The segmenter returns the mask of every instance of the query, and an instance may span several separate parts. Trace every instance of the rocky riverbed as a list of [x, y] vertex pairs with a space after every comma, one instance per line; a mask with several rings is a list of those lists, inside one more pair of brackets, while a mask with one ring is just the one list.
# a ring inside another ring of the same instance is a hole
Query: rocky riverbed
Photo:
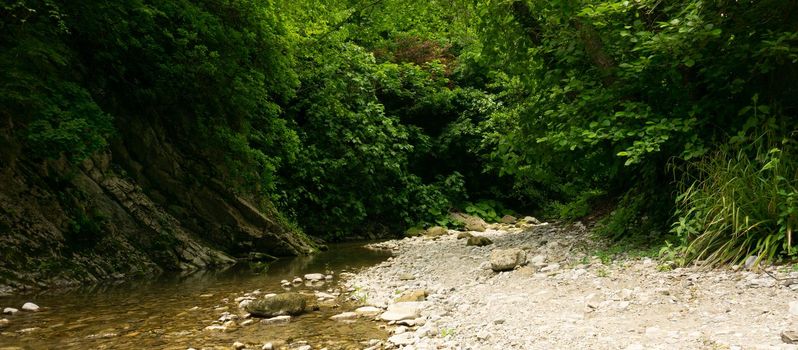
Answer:
[[[352, 297], [383, 312], [378, 318], [393, 335], [371, 348], [435, 349], [797, 349], [790, 343], [798, 324], [797, 279], [791, 267], [768, 268], [768, 273], [736, 268], [710, 270], [697, 268], [667, 268], [651, 258], [626, 258], [604, 262], [592, 254], [602, 247], [582, 225], [563, 227], [530, 220], [526, 223], [489, 225], [485, 232], [470, 232], [475, 236], [485, 237], [494, 243], [482, 246], [467, 245], [466, 236], [454, 232], [384, 242], [371, 247], [393, 251], [395, 256], [346, 280]], [[502, 271], [500, 256], [510, 260], [519, 259], [506, 271]]]

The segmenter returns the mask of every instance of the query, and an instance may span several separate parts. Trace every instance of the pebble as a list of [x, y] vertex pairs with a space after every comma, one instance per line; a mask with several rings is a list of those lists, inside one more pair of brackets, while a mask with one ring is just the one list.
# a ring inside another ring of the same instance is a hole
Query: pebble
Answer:
[[234, 342], [233, 345], [233, 349], [238, 350], [244, 349], [246, 345], [240, 342]]
[[7, 307], [3, 309], [3, 314], [8, 314], [13, 315], [19, 312], [19, 310], [15, 308], [9, 307]]

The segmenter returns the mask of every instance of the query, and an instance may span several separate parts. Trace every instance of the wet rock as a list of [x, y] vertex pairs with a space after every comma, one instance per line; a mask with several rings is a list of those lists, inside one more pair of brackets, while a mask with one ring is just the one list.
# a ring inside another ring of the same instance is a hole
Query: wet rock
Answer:
[[23, 310], [28, 311], [35, 312], [40, 310], [40, 307], [37, 305], [31, 302], [27, 302], [20, 308]]
[[355, 312], [344, 312], [330, 317], [331, 320], [341, 321], [344, 320], [349, 320], [356, 319], [359, 315]]
[[526, 261], [526, 252], [517, 248], [511, 248], [509, 249], [496, 249], [491, 252], [490, 259], [491, 269], [497, 272], [511, 270], [520, 265], [524, 264]]
[[471, 231], [484, 232], [487, 228], [487, 223], [482, 219], [476, 216], [471, 215], [462, 213], [451, 213], [450, 218], [455, 221], [463, 223], [466, 230]]
[[3, 309], [3, 314], [8, 314], [13, 315], [19, 312], [19, 310], [15, 308], [7, 307]]
[[421, 289], [417, 290], [413, 290], [405, 292], [400, 297], [396, 299], [396, 302], [409, 302], [424, 301], [428, 295], [428, 291]]
[[285, 316], [278, 316], [261, 320], [261, 323], [265, 325], [282, 324], [289, 323], [291, 319], [291, 316], [283, 315]]
[[508, 224], [512, 224], [516, 223], [517, 219], [517, 218], [511, 215], [504, 215], [500, 220], [501, 223]]
[[226, 331], [227, 329], [225, 326], [221, 325], [212, 325], [205, 327], [204, 330], [209, 331]]
[[286, 315], [297, 315], [320, 309], [315, 296], [289, 292], [276, 295], [255, 300], [245, 306], [245, 310], [255, 317], [270, 317]]
[[319, 281], [324, 280], [325, 276], [323, 274], [319, 273], [313, 273], [304, 275], [304, 280], [314, 281]]
[[493, 243], [489, 238], [480, 236], [473, 236], [469, 238], [468, 239], [466, 245], [469, 246], [484, 246], [489, 245]]
[[294, 284], [302, 284], [303, 282], [303, 280], [301, 278], [297, 277], [293, 279], [291, 283]]
[[445, 228], [440, 226], [435, 226], [426, 230], [424, 234], [426, 236], [434, 237], [443, 236], [448, 234], [448, 229]]
[[474, 237], [471, 233], [467, 232], [462, 232], [457, 235], [457, 239], [469, 239], [472, 237]]
[[798, 331], [794, 331], [788, 330], [787, 331], [783, 331], [781, 334], [781, 338], [784, 343], [791, 344], [798, 344]]
[[367, 317], [373, 317], [378, 315], [383, 312], [383, 310], [379, 308], [372, 306], [365, 306], [358, 308], [354, 311], [359, 315], [361, 315]]
[[419, 302], [399, 302], [389, 306], [387, 311], [382, 314], [380, 318], [385, 321], [397, 321], [407, 319], [414, 319], [420, 316], [420, 311], [421, 307]]

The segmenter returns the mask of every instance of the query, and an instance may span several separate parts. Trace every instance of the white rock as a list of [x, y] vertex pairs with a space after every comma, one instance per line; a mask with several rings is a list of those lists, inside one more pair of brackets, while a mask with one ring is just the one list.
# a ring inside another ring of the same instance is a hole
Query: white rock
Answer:
[[244, 344], [240, 342], [234, 342], [233, 344], [233, 348], [236, 350], [240, 350], [245, 348], [245, 344]]
[[496, 249], [491, 252], [490, 257], [490, 262], [492, 270], [497, 272], [511, 270], [517, 266], [524, 264], [526, 261], [526, 252], [517, 248], [511, 248], [509, 249]]
[[22, 310], [36, 312], [34, 311], [39, 311], [40, 307], [37, 305], [31, 302], [26, 302], [21, 308]]
[[395, 334], [401, 334], [406, 332], [408, 328], [405, 326], [399, 326], [395, 328], [393, 332]]
[[273, 350], [274, 348], [273, 344], [270, 342], [266, 343], [261, 347], [261, 350]]
[[294, 350], [310, 350], [313, 348], [309, 345], [303, 345], [298, 347]]
[[302, 279], [297, 277], [298, 278], [293, 279], [292, 282], [294, 284], [300, 284], [304, 281]]
[[358, 314], [355, 312], [343, 312], [343, 313], [335, 315], [330, 317], [330, 319], [339, 321], [344, 320], [349, 320], [354, 319], [358, 317]]
[[225, 326], [221, 325], [211, 325], [206, 327], [203, 329], [210, 331], [225, 331], [227, 328]]
[[789, 303], [789, 310], [790, 314], [795, 315], [793, 316], [798, 316], [798, 301], [793, 301]]
[[10, 321], [8, 319], [2, 318], [4, 319], [0, 319], [0, 328], [2, 328], [10, 324]]
[[372, 306], [362, 306], [364, 307], [357, 308], [354, 312], [358, 314], [367, 317], [371, 317], [376, 316], [383, 312], [383, 310], [379, 308]]
[[308, 274], [304, 275], [305, 280], [316, 281], [320, 281], [325, 279], [325, 277], [323, 274], [319, 273], [310, 273], [312, 274]]
[[381, 319], [385, 321], [396, 321], [408, 319], [414, 319], [420, 316], [421, 303], [415, 302], [399, 302], [389, 306], [387, 311], [380, 316]]
[[529, 262], [531, 265], [541, 267], [539, 266], [544, 266], [545, 264], [546, 257], [543, 255], [536, 255], [530, 259], [529, 258]]
[[291, 316], [283, 315], [285, 316], [278, 316], [266, 319], [261, 320], [261, 323], [266, 325], [279, 324], [284, 324], [290, 322], [291, 318]]
[[15, 308], [7, 307], [3, 309], [3, 314], [9, 314], [13, 315], [19, 312], [19, 310]]
[[327, 281], [333, 280], [333, 275], [326, 275], [325, 278], [325, 280], [329, 280]]
[[410, 332], [394, 335], [388, 338], [388, 342], [392, 343], [398, 346], [405, 346], [414, 344], [416, 342], [414, 334]]

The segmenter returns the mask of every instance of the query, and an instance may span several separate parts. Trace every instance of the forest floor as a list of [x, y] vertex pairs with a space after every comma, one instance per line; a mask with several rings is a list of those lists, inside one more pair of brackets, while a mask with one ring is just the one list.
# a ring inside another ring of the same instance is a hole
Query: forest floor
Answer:
[[[637, 258], [599, 259], [606, 247], [581, 225], [567, 227], [544, 223], [537, 225], [492, 224], [487, 231], [471, 234], [487, 237], [495, 243], [482, 247], [470, 246], [453, 231], [441, 237], [414, 237], [380, 243], [372, 246], [394, 251], [395, 257], [359, 273], [347, 282], [354, 295], [366, 304], [397, 309], [415, 308], [418, 317], [411, 321], [389, 322], [386, 326], [394, 335], [381, 346], [389, 348], [424, 349], [798, 349], [782, 340], [782, 332], [798, 330], [798, 284], [789, 285], [790, 280], [778, 280], [767, 273], [737, 269], [665, 268], [655, 259], [643, 257]], [[527, 253], [527, 264], [499, 274], [491, 269], [490, 256], [494, 249], [521, 248]], [[767, 270], [777, 278], [797, 277], [792, 268], [772, 267]], [[423, 302], [396, 303], [397, 296], [413, 294], [428, 294]]]

